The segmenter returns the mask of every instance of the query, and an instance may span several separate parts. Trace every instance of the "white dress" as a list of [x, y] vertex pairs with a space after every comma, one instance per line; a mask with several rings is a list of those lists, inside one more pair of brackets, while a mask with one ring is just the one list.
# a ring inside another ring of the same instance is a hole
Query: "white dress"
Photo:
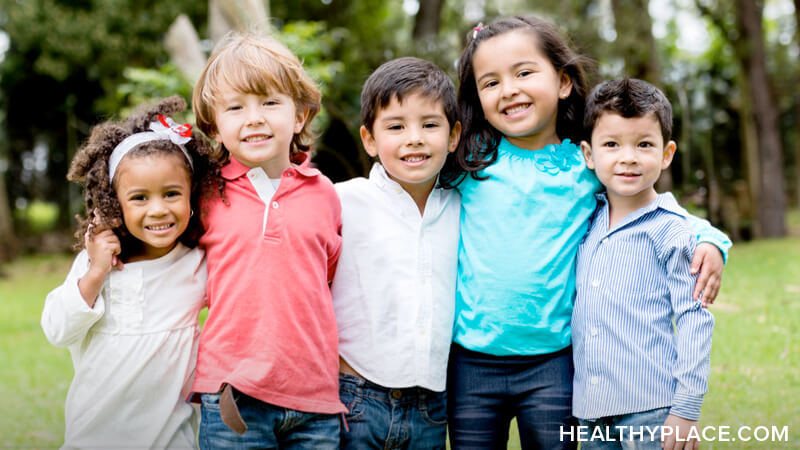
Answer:
[[106, 277], [94, 308], [89, 308], [78, 290], [78, 280], [89, 270], [88, 254], [85, 250], [78, 254], [64, 283], [47, 295], [41, 323], [46, 336], [54, 346], [68, 346], [72, 356], [75, 374], [66, 399], [64, 448], [113, 448], [117, 449], [176, 448], [195, 448], [195, 435], [198, 419], [195, 409], [185, 401], [193, 381], [199, 333], [198, 314], [204, 305], [207, 275], [204, 252], [178, 244], [169, 254], [157, 259], [125, 264], [123, 271], [112, 270]]

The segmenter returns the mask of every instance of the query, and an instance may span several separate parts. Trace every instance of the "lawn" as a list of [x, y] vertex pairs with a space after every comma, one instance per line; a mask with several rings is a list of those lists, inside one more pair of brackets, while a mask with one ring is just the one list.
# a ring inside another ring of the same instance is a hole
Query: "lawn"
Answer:
[[[701, 425], [727, 427], [734, 439], [740, 426], [767, 426], [788, 427], [788, 442], [706, 442], [702, 448], [800, 448], [800, 237], [738, 244], [731, 251], [731, 260], [724, 273], [723, 288], [712, 310], [716, 318], [710, 389], [704, 404]], [[12, 265], [3, 267], [4, 277], [0, 281], [0, 396], [6, 400], [0, 418], [0, 448], [54, 448], [61, 444], [63, 432], [63, 404], [72, 374], [69, 351], [50, 346], [41, 332], [39, 319], [45, 295], [62, 281], [67, 272], [71, 259], [68, 255], [42, 255], [22, 258]], [[510, 448], [520, 448], [513, 436]]]

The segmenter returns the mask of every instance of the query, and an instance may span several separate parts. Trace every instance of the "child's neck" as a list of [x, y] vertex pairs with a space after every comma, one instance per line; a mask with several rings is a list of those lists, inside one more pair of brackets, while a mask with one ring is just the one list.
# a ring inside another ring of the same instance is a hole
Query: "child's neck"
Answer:
[[617, 224], [630, 214], [652, 203], [658, 195], [653, 187], [636, 195], [630, 196], [623, 196], [615, 194], [611, 192], [607, 192], [609, 207], [609, 230], [613, 229]]
[[519, 148], [533, 151], [542, 149], [549, 145], [557, 145], [561, 143], [561, 139], [557, 135], [555, 129], [526, 136], [519, 136], [515, 137], [511, 136], [505, 136], [509, 142]]

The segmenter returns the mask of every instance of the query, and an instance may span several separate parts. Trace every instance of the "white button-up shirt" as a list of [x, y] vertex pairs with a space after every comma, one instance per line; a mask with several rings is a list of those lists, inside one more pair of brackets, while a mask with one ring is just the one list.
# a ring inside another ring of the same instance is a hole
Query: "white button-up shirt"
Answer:
[[411, 196], [397, 183], [389, 178], [380, 164], [374, 164], [369, 179], [357, 178], [336, 185], [342, 206], [342, 250], [331, 288], [339, 333], [339, 351], [342, 358], [363, 377], [384, 387], [401, 388], [418, 386], [435, 391], [444, 391], [448, 356], [453, 328], [459, 232], [460, 196], [455, 190], [434, 189], [429, 196], [422, 216]]

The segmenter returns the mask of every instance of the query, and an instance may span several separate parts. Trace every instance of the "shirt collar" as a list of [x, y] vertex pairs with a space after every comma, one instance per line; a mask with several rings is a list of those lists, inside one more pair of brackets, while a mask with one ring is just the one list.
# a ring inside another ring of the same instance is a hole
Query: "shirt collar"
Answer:
[[[679, 216], [685, 219], [689, 214], [684, 208], [679, 205], [671, 192], [667, 192], [658, 195], [656, 199], [648, 205], [638, 210], [632, 214], [626, 222], [634, 220], [657, 209], [661, 209]], [[605, 192], [594, 194], [600, 203], [608, 204], [607, 193]]]
[[[401, 185], [389, 177], [384, 167], [379, 163], [377, 162], [373, 164], [368, 179], [382, 189], [398, 193], [404, 193], [405, 191]], [[437, 174], [437, 179], [432, 192], [432, 195], [438, 195], [434, 193], [442, 192], [443, 190], [439, 185], [439, 177]]]
[[[320, 170], [310, 167], [310, 161], [311, 159], [307, 152], [301, 152], [292, 156], [291, 161], [295, 164], [284, 171], [284, 175], [288, 171], [295, 171], [301, 175], [308, 178], [316, 176], [320, 174]], [[251, 168], [244, 165], [231, 155], [230, 160], [221, 170], [222, 177], [227, 180], [233, 180], [245, 175]]]

